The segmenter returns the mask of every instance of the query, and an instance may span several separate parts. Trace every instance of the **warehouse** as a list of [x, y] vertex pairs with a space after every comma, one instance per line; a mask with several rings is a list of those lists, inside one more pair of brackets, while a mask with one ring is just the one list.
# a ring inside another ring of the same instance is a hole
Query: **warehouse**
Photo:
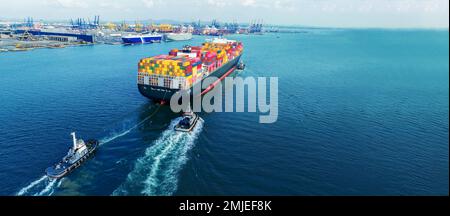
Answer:
[[76, 37], [64, 36], [50, 35], [47, 37], [48, 39], [49, 40], [63, 42], [76, 42], [78, 39]]

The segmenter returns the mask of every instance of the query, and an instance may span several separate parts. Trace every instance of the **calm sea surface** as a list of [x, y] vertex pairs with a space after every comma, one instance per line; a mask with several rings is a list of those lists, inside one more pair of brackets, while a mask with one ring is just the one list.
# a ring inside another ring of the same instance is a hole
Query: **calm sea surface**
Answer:
[[[178, 42], [136, 46], [116, 46], [104, 45], [58, 49], [44, 49], [27, 52], [0, 54], [0, 195], [304, 195], [449, 195], [449, 31], [333, 30], [309, 30], [301, 34], [268, 34], [260, 36], [230, 36], [244, 42], [247, 70], [234, 76], [279, 77], [279, 115], [277, 123], [265, 125], [258, 123], [260, 113], [201, 113], [202, 121], [192, 134], [179, 134], [170, 129], [177, 117], [167, 106], [160, 108], [139, 94], [136, 84], [137, 63], [140, 58], [168, 52], [172, 48], [180, 47], [187, 42]], [[51, 181], [43, 176], [44, 170], [65, 155], [71, 144], [71, 131], [76, 131], [81, 138], [98, 138], [102, 143], [96, 155], [81, 167], [61, 180]], [[190, 44], [200, 44], [206, 38], [197, 36]]]

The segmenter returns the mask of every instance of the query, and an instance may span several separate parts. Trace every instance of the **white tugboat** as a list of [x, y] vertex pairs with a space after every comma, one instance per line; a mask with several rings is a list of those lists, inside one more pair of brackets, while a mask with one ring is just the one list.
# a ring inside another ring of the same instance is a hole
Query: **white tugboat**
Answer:
[[240, 61], [236, 67], [236, 69], [241, 71], [244, 70], [246, 65], [241, 61], [241, 63]]
[[69, 150], [66, 156], [58, 163], [53, 166], [46, 169], [46, 175], [51, 178], [55, 178], [56, 179], [61, 178], [80, 166], [84, 162], [94, 153], [100, 143], [96, 140], [89, 140], [85, 142], [81, 139], [76, 139], [75, 132], [71, 133], [73, 140], [73, 146]]
[[196, 125], [199, 118], [198, 115], [193, 112], [185, 112], [182, 116], [182, 118], [174, 128], [176, 131], [185, 132], [190, 132], [195, 126]]

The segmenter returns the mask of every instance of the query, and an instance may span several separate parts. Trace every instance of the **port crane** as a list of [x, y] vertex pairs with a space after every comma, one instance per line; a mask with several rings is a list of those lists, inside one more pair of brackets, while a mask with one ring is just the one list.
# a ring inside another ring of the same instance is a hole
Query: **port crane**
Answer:
[[100, 16], [94, 16], [94, 20], [92, 23], [90, 19], [88, 19], [87, 23], [86, 20], [83, 18], [78, 18], [75, 20], [71, 19], [71, 25], [73, 29], [78, 29], [82, 30], [91, 29], [96, 29], [100, 27]]
[[260, 33], [262, 32], [263, 24], [263, 20], [255, 20], [251, 22], [249, 29], [249, 33]]

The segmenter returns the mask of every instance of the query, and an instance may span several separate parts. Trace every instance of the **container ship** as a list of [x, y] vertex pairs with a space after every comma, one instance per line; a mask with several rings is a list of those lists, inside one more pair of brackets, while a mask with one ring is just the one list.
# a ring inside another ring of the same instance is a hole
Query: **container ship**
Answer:
[[126, 44], [139, 44], [150, 43], [161, 42], [163, 36], [159, 34], [134, 34], [136, 35], [131, 35], [123, 36], [122, 39], [123, 43]]
[[[182, 50], [175, 49], [171, 50], [168, 55], [160, 55], [141, 59], [138, 65], [138, 89], [142, 95], [156, 102], [164, 103], [169, 101], [173, 94], [182, 91], [188, 91], [193, 97], [193, 88], [197, 85], [201, 85], [201, 81], [210, 76], [216, 77], [222, 79], [232, 73], [236, 68], [243, 53], [243, 44], [237, 41], [220, 38], [205, 41], [201, 46], [185, 46]], [[206, 89], [202, 94], [206, 93]]]

